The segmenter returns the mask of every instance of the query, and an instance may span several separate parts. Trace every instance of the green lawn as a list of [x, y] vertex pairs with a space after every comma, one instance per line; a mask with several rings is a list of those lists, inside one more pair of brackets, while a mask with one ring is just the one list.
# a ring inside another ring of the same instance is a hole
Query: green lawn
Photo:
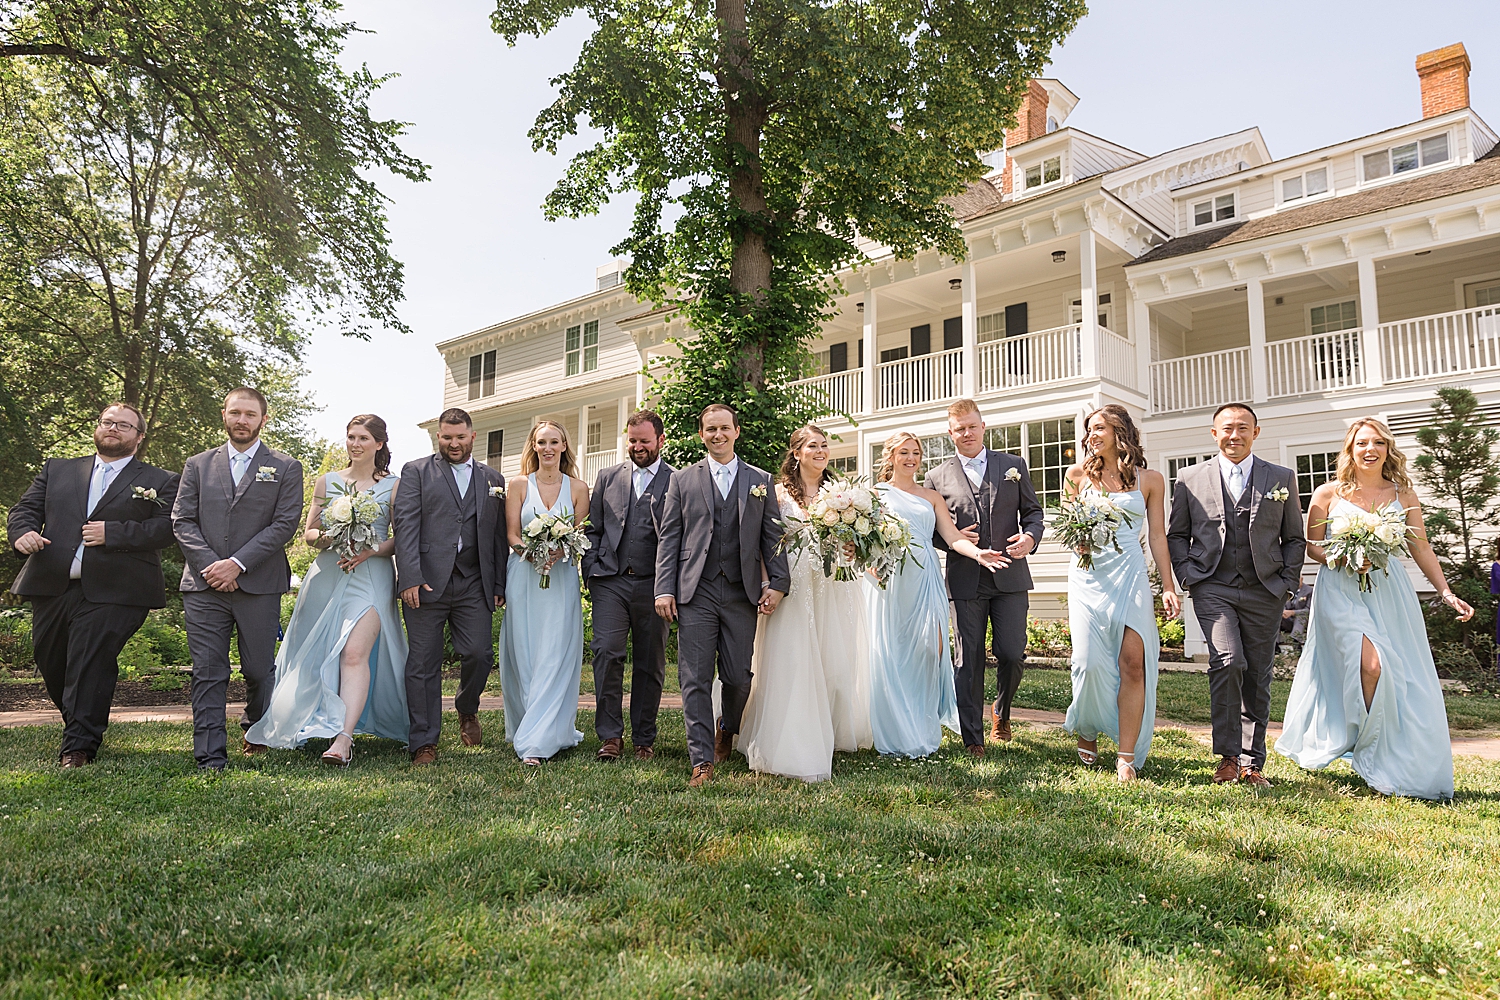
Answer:
[[834, 781], [815, 787], [747, 774], [739, 757], [709, 789], [689, 793], [680, 714], [664, 713], [659, 759], [602, 766], [591, 759], [596, 742], [528, 774], [501, 745], [465, 752], [450, 733], [437, 767], [414, 772], [398, 745], [361, 740], [354, 768], [338, 773], [317, 765], [316, 748], [239, 762], [219, 778], [194, 772], [187, 725], [114, 725], [96, 766], [65, 774], [52, 765], [57, 729], [0, 730], [0, 997], [534, 997], [577, 998], [964, 997], [1500, 997], [1500, 766], [1460, 760], [1457, 801], [1447, 807], [1374, 796], [1343, 764], [1316, 776], [1271, 759], [1272, 791], [1212, 787], [1208, 751], [1182, 731], [1160, 732], [1144, 783], [1120, 788], [1107, 770], [1077, 767], [1067, 735], [1021, 727], [1016, 742], [976, 763], [952, 744], [928, 762], [884, 762], [871, 753], [839, 756]]

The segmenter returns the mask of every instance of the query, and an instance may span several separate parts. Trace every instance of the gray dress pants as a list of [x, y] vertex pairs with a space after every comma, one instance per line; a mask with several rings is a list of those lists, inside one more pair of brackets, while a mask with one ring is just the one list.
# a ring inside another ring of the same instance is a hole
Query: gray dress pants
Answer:
[[455, 574], [442, 594], [422, 593], [418, 609], [402, 605], [409, 646], [405, 680], [410, 719], [409, 748], [413, 751], [439, 742], [442, 711], [442, 678], [445, 624], [449, 627], [455, 652], [461, 663], [461, 676], [454, 709], [460, 714], [477, 714], [480, 698], [494, 664], [495, 649], [492, 634], [494, 602], [485, 592], [480, 575], [461, 577]]
[[194, 719], [194, 755], [200, 767], [223, 768], [227, 763], [226, 704], [231, 668], [229, 653], [231, 635], [237, 636], [240, 669], [247, 688], [247, 705], [241, 720], [242, 732], [260, 719], [268, 707], [274, 683], [276, 645], [280, 631], [281, 594], [250, 594], [239, 590], [226, 593], [212, 590], [183, 593], [185, 625], [193, 663], [191, 694]]
[[1267, 756], [1265, 736], [1269, 718], [1272, 668], [1285, 598], [1275, 596], [1257, 580], [1251, 587], [1234, 587], [1207, 581], [1193, 585], [1191, 595], [1195, 612], [1209, 648], [1209, 676], [1214, 753], [1258, 769], [1263, 767]]
[[711, 579], [701, 580], [691, 602], [679, 604], [679, 648], [678, 667], [690, 758], [693, 766], [714, 762], [714, 739], [712, 687], [716, 666], [722, 686], [722, 728], [730, 733], [738, 733], [752, 678], [752, 659], [758, 613], [755, 605], [746, 599], [742, 582], [729, 582], [720, 572]]
[[654, 576], [620, 575], [590, 578], [589, 589], [592, 606], [592, 651], [596, 706], [595, 723], [600, 741], [624, 737], [623, 701], [624, 664], [628, 642], [631, 651], [632, 673], [630, 717], [632, 745], [650, 747], [657, 737], [657, 720], [665, 674], [665, 645], [669, 624], [656, 614], [654, 606]]

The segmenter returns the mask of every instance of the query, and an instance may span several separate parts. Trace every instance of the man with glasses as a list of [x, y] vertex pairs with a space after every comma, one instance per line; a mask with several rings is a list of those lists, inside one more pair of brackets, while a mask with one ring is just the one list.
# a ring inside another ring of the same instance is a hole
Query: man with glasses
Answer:
[[10, 590], [32, 602], [34, 655], [49, 695], [64, 719], [64, 729], [59, 761], [65, 770], [93, 763], [106, 729], [118, 673], [117, 656], [143, 623], [150, 609], [165, 607], [165, 589], [158, 551], [173, 544], [171, 513], [179, 477], [135, 458], [144, 436], [144, 421], [136, 407], [119, 402], [104, 409], [94, 433], [95, 455], [69, 459], [50, 459], [9, 514], [7, 528], [12, 550], [27, 559]]

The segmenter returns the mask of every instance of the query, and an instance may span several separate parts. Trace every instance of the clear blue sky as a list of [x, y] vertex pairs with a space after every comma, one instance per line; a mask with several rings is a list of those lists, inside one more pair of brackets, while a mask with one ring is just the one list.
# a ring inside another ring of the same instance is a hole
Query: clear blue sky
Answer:
[[[479, 0], [347, 0], [346, 16], [370, 33], [357, 38], [348, 53], [378, 73], [398, 73], [375, 98], [376, 114], [412, 123], [404, 147], [433, 167], [426, 185], [384, 180], [396, 255], [406, 264], [406, 300], [400, 309], [413, 334], [379, 331], [368, 344], [319, 333], [309, 355], [309, 385], [325, 410], [314, 419], [317, 431], [337, 441], [349, 415], [373, 410], [388, 420], [397, 465], [431, 450], [416, 424], [439, 410], [442, 368], [433, 343], [585, 292], [629, 221], [624, 205], [589, 220], [547, 223], [538, 208], [564, 162], [532, 151], [526, 134], [537, 111], [552, 100], [548, 80], [569, 67], [586, 28], [575, 22], [542, 41], [524, 41], [512, 50], [488, 30], [489, 5]], [[1420, 118], [1419, 92], [1413, 64], [1416, 54], [1461, 40], [1471, 56], [1471, 104], [1500, 130], [1500, 43], [1494, 2], [1214, 2], [1100, 1], [1058, 52], [1048, 75], [1058, 77], [1081, 98], [1068, 123], [1147, 154], [1258, 125], [1278, 158]]]

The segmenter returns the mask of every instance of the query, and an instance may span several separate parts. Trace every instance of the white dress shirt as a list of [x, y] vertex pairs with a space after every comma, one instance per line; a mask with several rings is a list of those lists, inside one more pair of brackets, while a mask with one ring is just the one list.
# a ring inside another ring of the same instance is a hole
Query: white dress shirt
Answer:
[[[133, 459], [134, 455], [112, 460], [106, 460], [96, 455], [90, 482], [87, 507], [87, 514], [91, 515], [116, 477], [129, 462]], [[85, 545], [81, 541], [76, 550], [70, 569], [70, 579], [81, 579], [81, 566]]]
[[[241, 449], [231, 441], [228, 445], [232, 477], [237, 490], [248, 470], [249, 465], [260, 446], [258, 438], [245, 448]], [[235, 556], [229, 558], [244, 572], [248, 571], [247, 567]]]
[[663, 460], [659, 458], [650, 465], [645, 467], [635, 467], [632, 471], [633, 499], [639, 499], [658, 473]]
[[728, 464], [720, 464], [710, 456], [707, 460], [709, 468], [718, 491], [723, 498], [727, 498], [729, 490], [734, 481], [739, 464], [737, 456], [733, 457]]
[[1221, 454], [1217, 457], [1223, 483], [1233, 499], [1237, 502], [1240, 498], [1236, 496], [1231, 481], [1232, 473], [1234, 469], [1238, 468], [1243, 476], [1241, 492], [1248, 487], [1251, 481], [1251, 475], [1254, 458], [1253, 454], [1247, 455], [1240, 463], [1234, 463]]
[[961, 455], [957, 456], [967, 477], [975, 488], [979, 487], [983, 481], [987, 468], [987, 449], [981, 448], [977, 455], [971, 458], [967, 458]]

